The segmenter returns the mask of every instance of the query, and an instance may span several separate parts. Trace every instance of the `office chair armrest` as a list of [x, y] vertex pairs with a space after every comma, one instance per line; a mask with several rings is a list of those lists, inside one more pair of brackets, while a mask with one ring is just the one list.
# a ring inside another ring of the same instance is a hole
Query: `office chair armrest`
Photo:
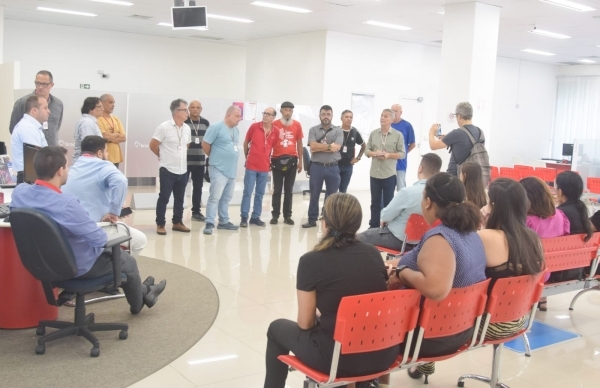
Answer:
[[115, 289], [121, 286], [121, 260], [115, 260], [115, 258], [120, 258], [121, 250], [121, 244], [130, 240], [131, 240], [131, 236], [122, 236], [110, 240], [105, 244], [105, 248], [111, 248], [112, 251], [111, 255], [113, 263], [114, 285]]

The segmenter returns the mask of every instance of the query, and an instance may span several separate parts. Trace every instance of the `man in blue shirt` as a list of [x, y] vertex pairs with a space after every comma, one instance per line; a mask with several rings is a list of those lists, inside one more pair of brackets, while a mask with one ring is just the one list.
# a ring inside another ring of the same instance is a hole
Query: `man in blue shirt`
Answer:
[[394, 104], [391, 108], [394, 113], [394, 120], [390, 126], [403, 134], [406, 150], [405, 148], [406, 157], [402, 159], [397, 159], [396, 172], [397, 176], [396, 183], [396, 191], [401, 191], [399, 190], [406, 186], [406, 174], [408, 153], [415, 148], [415, 136], [413, 128], [411, 124], [401, 118], [402, 112], [402, 107], [398, 104]]
[[84, 138], [90, 135], [103, 136], [99, 128], [97, 120], [103, 113], [103, 106], [99, 97], [87, 97], [84, 101], [83, 105], [81, 109], [82, 116], [77, 122], [74, 134], [74, 139], [75, 141], [74, 146], [73, 163], [75, 163], [81, 154], [81, 143]]
[[391, 202], [381, 212], [380, 220], [381, 224], [381, 228], [371, 228], [356, 237], [361, 241], [394, 250], [401, 250], [405, 233], [407, 222], [411, 214], [422, 214], [421, 203], [423, 196], [423, 192], [427, 179], [440, 171], [442, 163], [441, 159], [436, 153], [429, 153], [423, 156], [418, 171], [418, 181], [412, 186], [402, 188], [399, 192], [397, 192]]
[[25, 108], [26, 112], [22, 118], [15, 126], [11, 136], [11, 150], [13, 161], [13, 166], [17, 174], [17, 184], [23, 183], [24, 174], [23, 143], [44, 147], [48, 145], [43, 131], [43, 123], [47, 121], [50, 114], [47, 99], [33, 95], [28, 97], [25, 103]]
[[202, 147], [205, 153], [209, 158], [209, 174], [211, 182], [206, 209], [206, 225], [203, 233], [208, 235], [212, 234], [218, 209], [219, 222], [217, 229], [238, 230], [239, 226], [233, 224], [229, 221], [228, 208], [234, 193], [238, 159], [240, 151], [238, 123], [242, 120], [241, 110], [237, 106], [232, 106], [227, 109], [225, 119], [209, 127], [202, 141]]
[[[34, 167], [38, 180], [32, 185], [23, 184], [16, 187], [12, 195], [11, 210], [17, 208], [26, 208], [42, 211], [56, 222], [62, 230], [71, 246], [78, 270], [77, 278], [94, 278], [112, 274], [113, 268], [110, 252], [105, 252], [104, 247], [107, 241], [107, 234], [91, 220], [84, 208], [80, 204], [76, 197], [66, 193], [62, 193], [60, 189], [67, 181], [68, 173], [68, 166], [66, 156], [67, 151], [64, 147], [51, 146], [40, 149], [34, 159]], [[155, 285], [154, 278], [150, 276], [142, 283], [135, 259], [122, 250], [121, 255], [121, 271], [126, 275], [127, 281], [122, 286], [132, 314], [138, 314], [144, 306], [153, 307], [166, 285], [166, 279]]]
[[118, 221], [127, 194], [128, 180], [116, 167], [113, 163], [108, 160], [108, 140], [99, 136], [87, 136], [81, 143], [82, 155], [70, 169], [68, 182], [63, 186], [62, 191], [78, 198], [81, 204], [88, 213], [91, 219], [96, 222], [104, 222], [109, 224], [101, 227], [107, 234], [109, 240], [120, 236], [131, 236], [130, 247], [132, 255], [136, 256], [142, 251], [148, 241], [145, 234]]

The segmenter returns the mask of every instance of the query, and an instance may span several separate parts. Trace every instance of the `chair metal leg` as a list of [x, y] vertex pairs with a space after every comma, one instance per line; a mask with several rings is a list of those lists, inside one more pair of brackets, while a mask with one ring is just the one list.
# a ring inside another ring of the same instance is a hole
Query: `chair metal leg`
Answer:
[[527, 357], [531, 357], [531, 352], [530, 343], [529, 341], [526, 333], [525, 332], [522, 336], [523, 342], [524, 340], [525, 350], [525, 356]]
[[586, 293], [590, 291], [600, 291], [600, 286], [596, 286], [583, 290], [576, 294], [574, 298], [573, 298], [569, 308], [569, 310], [573, 310], [574, 308], [574, 306], [579, 297]]
[[38, 327], [46, 327], [58, 329], [61, 329], [73, 326], [73, 322], [57, 321], [40, 321]]
[[118, 293], [120, 294], [113, 295], [109, 295], [90, 299], [85, 301], [86, 306], [87, 305], [96, 303], [109, 300], [124, 298], [126, 296], [122, 293]]
[[489, 384], [490, 382], [490, 378], [484, 376], [472, 374], [467, 374], [460, 376], [460, 377], [457, 384], [458, 387], [464, 387], [464, 380], [467, 379], [471, 379], [487, 383]]
[[458, 379], [457, 386], [460, 387], [464, 387], [464, 379], [472, 379], [483, 382], [488, 383], [490, 387], [494, 388], [497, 387], [510, 388], [504, 384], [499, 382], [500, 374], [500, 369], [501, 353], [503, 346], [502, 344], [498, 345], [494, 345], [493, 356], [492, 374], [491, 378], [479, 375], [469, 374], [463, 375]]

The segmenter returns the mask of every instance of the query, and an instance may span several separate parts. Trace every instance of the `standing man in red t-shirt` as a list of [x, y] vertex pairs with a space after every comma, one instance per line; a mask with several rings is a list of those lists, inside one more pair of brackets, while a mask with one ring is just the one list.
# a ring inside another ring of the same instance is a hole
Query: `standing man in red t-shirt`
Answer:
[[273, 173], [273, 181], [274, 187], [272, 199], [272, 218], [269, 224], [277, 224], [280, 214], [280, 210], [282, 187], [284, 191], [283, 215], [285, 224], [294, 225], [294, 221], [291, 219], [292, 211], [292, 206], [293, 188], [297, 173], [299, 174], [302, 170], [303, 145], [302, 141], [303, 135], [302, 128], [300, 123], [292, 119], [294, 104], [288, 101], [282, 103], [280, 111], [282, 115], [281, 119], [273, 122], [273, 125], [280, 128], [278, 141], [273, 148], [273, 152], [271, 158], [271, 169]]
[[247, 227], [252, 193], [255, 189], [253, 211], [250, 218], [249, 223], [259, 226], [265, 226], [265, 224], [260, 218], [262, 211], [262, 201], [268, 179], [268, 174], [270, 167], [270, 157], [273, 147], [279, 140], [279, 129], [272, 124], [276, 116], [276, 110], [271, 107], [267, 107], [262, 114], [262, 122], [258, 122], [251, 125], [247, 132], [244, 143], [244, 153], [246, 158], [243, 195], [241, 205], [241, 220], [240, 227]]

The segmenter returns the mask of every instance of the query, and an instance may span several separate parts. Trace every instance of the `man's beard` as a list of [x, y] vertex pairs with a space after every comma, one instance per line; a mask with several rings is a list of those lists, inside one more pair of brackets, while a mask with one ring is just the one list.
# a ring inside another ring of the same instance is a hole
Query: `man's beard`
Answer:
[[290, 117], [289, 119], [285, 119], [285, 117], [282, 117], [280, 120], [282, 124], [286, 125], [284, 126], [288, 126], [292, 123], [293, 119]]

